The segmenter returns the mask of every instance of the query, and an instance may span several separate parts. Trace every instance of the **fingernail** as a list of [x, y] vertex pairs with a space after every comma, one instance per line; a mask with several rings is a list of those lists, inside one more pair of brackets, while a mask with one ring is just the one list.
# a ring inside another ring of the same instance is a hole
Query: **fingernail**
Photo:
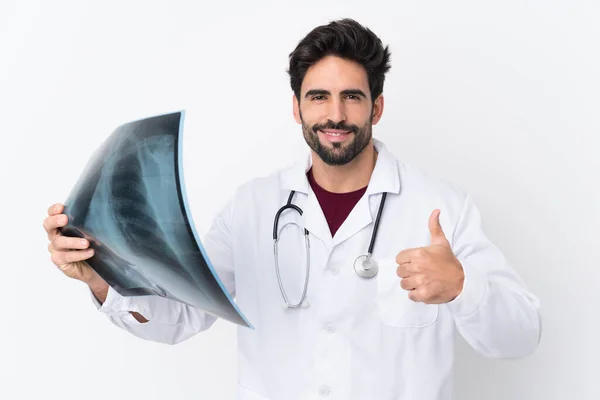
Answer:
[[83, 239], [85, 240], [81, 240], [80, 243], [80, 245], [86, 247], [88, 246], [88, 244], [87, 240]]

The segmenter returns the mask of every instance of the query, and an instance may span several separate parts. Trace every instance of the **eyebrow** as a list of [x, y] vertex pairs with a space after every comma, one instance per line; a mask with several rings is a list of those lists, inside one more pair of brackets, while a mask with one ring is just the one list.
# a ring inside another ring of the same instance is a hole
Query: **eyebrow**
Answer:
[[[307, 91], [305, 95], [305, 99], [311, 96], [322, 95], [331, 95], [330, 91], [322, 89], [312, 89], [308, 91]], [[341, 92], [342, 95], [353, 95], [365, 98], [367, 97], [363, 91], [359, 89], [346, 89]]]

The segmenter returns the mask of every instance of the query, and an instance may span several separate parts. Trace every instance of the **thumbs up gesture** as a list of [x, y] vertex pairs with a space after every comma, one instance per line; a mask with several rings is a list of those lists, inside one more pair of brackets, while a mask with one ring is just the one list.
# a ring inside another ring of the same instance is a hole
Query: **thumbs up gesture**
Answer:
[[444, 233], [439, 221], [440, 210], [433, 210], [429, 220], [429, 229], [431, 236], [431, 246], [403, 250], [395, 257], [398, 265], [397, 274], [401, 279], [401, 287], [408, 291], [409, 298], [414, 301], [430, 304], [438, 304], [450, 302], [462, 292], [464, 277], [462, 265], [454, 255], [451, 246]]

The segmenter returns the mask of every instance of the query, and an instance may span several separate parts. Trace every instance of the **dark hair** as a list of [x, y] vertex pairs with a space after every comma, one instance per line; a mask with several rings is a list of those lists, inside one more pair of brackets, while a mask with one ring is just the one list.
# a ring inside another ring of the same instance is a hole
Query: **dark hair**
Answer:
[[371, 95], [373, 102], [383, 91], [385, 74], [390, 68], [389, 60], [390, 56], [389, 46], [383, 47], [382, 42], [372, 31], [352, 19], [345, 18], [315, 28], [304, 37], [289, 56], [289, 67], [288, 71], [292, 90], [300, 101], [300, 91], [303, 80], [308, 69], [324, 57], [332, 55], [358, 62], [365, 68], [368, 78]]

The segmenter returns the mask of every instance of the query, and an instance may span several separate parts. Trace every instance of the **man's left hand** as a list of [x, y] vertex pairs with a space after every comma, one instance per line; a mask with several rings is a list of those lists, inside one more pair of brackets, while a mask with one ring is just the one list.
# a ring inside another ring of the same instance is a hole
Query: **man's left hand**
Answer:
[[398, 265], [397, 274], [401, 278], [401, 287], [408, 291], [408, 295], [411, 300], [428, 304], [438, 304], [450, 302], [462, 292], [464, 279], [464, 273], [462, 265], [454, 255], [451, 246], [444, 233], [439, 221], [440, 210], [433, 210], [429, 220], [429, 228], [431, 236], [431, 245], [426, 247], [407, 249], [397, 254], [396, 261]]

